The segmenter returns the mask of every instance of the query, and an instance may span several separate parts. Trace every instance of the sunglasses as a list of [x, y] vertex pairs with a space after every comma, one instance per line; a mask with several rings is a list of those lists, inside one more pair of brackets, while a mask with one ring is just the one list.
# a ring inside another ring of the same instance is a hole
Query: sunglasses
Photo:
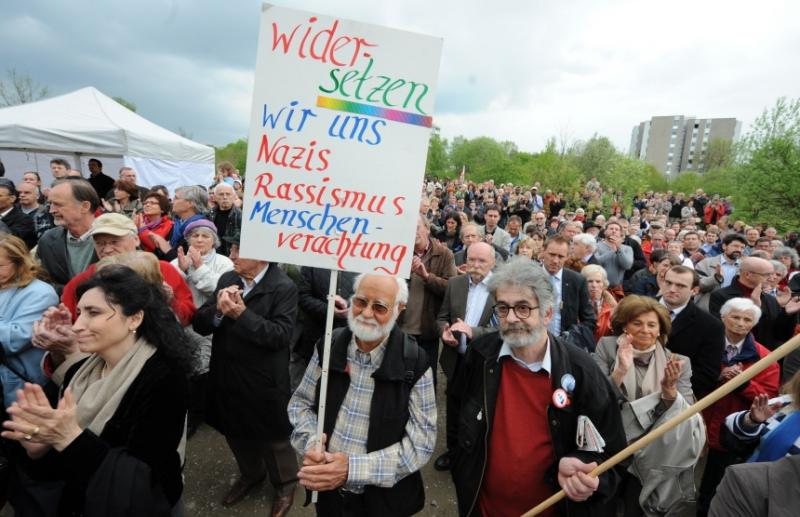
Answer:
[[352, 296], [352, 305], [362, 311], [366, 309], [369, 305], [371, 308], [373, 313], [380, 316], [383, 316], [389, 313], [390, 307], [380, 302], [375, 301], [371, 302], [365, 298], [360, 296]]

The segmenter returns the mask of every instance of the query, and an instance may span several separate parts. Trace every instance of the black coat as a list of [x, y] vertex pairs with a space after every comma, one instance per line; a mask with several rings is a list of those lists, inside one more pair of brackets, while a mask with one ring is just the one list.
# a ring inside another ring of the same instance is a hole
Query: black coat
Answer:
[[[552, 465], [542, 465], [542, 476], [557, 490], [557, 461], [564, 456], [575, 457], [586, 463], [595, 461], [599, 464], [626, 447], [626, 439], [616, 396], [608, 380], [586, 352], [550, 335], [551, 377], [553, 390], [560, 388], [560, 378], [569, 372], [576, 380], [571, 404], [561, 410], [551, 405], [547, 409], [554, 456]], [[458, 438], [458, 446], [452, 453], [451, 473], [455, 484], [460, 515], [477, 515], [474, 505], [477, 501], [488, 456], [487, 447], [503, 370], [503, 361], [497, 362], [502, 340], [496, 332], [473, 341], [456, 376], [452, 389], [448, 389], [448, 408], [454, 409], [447, 419], [447, 424]], [[561, 505], [569, 516], [588, 515], [602, 508], [616, 492], [622, 468], [618, 467], [600, 475], [600, 484], [595, 494], [584, 503], [566, 502]], [[603, 453], [579, 451], [576, 444], [577, 419], [581, 415], [588, 416], [606, 442]]]
[[207, 422], [225, 436], [248, 439], [279, 440], [288, 438], [291, 428], [288, 420], [287, 407], [290, 397], [289, 370], [289, 350], [297, 308], [297, 287], [274, 262], [261, 280], [244, 298], [246, 309], [236, 321], [225, 316], [218, 327], [214, 327], [217, 292], [223, 288], [242, 283], [236, 271], [227, 272], [220, 277], [215, 293], [197, 312], [194, 319], [194, 329], [203, 336], [213, 332], [212, 349], [207, 388]]
[[[314, 345], [323, 336], [326, 322], [328, 302], [326, 298], [329, 290], [330, 274], [330, 269], [308, 267], [304, 265], [301, 269], [301, 275], [298, 285], [298, 298], [299, 306], [304, 316], [302, 333], [294, 351], [295, 355], [304, 358], [307, 362], [313, 354]], [[353, 284], [356, 274], [351, 272], [339, 272], [336, 293], [348, 301], [353, 294]], [[347, 326], [347, 317], [341, 318], [334, 317], [333, 328]]]
[[[796, 315], [788, 315], [773, 296], [761, 293], [761, 305], [762, 315], [752, 332], [757, 342], [769, 349], [773, 350], [792, 337], [797, 320]], [[709, 312], [716, 317], [720, 317], [720, 309], [725, 302], [733, 298], [744, 296], [739, 284], [739, 278], [737, 274], [728, 287], [717, 289], [711, 293], [709, 304]]]
[[581, 274], [565, 268], [562, 271], [562, 283], [561, 332], [567, 331], [571, 333], [576, 332], [575, 325], [581, 325], [587, 328], [590, 335], [594, 332], [597, 318], [589, 297], [588, 289], [588, 285], [585, 278]]
[[[183, 487], [181, 462], [177, 450], [184, 431], [187, 406], [188, 388], [185, 376], [158, 350], [146, 363], [122, 399], [115, 413], [107, 423], [99, 437], [86, 429], [62, 452], [51, 451], [39, 460], [30, 461], [19, 446], [10, 450], [17, 453], [22, 468], [40, 484], [30, 490], [14, 490], [11, 500], [18, 515], [35, 515], [54, 501], [58, 507], [57, 516], [130, 514], [169, 517], [171, 508], [181, 496]], [[48, 486], [62, 493], [54, 498], [41, 497], [41, 490]], [[63, 385], [67, 385], [83, 361], [69, 368]], [[63, 482], [63, 488], [57, 489], [53, 482]]]
[[687, 356], [690, 360], [692, 369], [691, 383], [693, 392], [698, 400], [705, 396], [717, 387], [725, 344], [725, 333], [724, 326], [721, 321], [710, 314], [700, 309], [690, 300], [688, 304], [673, 320], [667, 346], [671, 352]]
[[18, 206], [13, 206], [11, 210], [1, 219], [14, 235], [23, 240], [30, 250], [36, 245], [37, 240], [33, 218], [31, 215], [25, 214]]
[[[46, 272], [48, 273], [50, 282], [56, 290], [57, 294], [60, 296], [63, 290], [65, 284], [81, 271], [72, 271], [71, 269], [67, 246], [67, 233], [64, 227], [57, 226], [47, 231], [40, 237], [37, 249], [37, 256]], [[93, 250], [90, 264], [97, 262], [98, 258]]]

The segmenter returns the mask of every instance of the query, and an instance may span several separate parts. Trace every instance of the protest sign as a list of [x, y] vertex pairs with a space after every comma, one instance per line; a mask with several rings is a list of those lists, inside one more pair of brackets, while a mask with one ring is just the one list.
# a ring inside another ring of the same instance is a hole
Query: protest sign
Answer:
[[240, 254], [246, 257], [337, 270], [409, 276], [420, 196], [432, 119], [442, 39], [265, 4], [262, 8], [250, 132]]

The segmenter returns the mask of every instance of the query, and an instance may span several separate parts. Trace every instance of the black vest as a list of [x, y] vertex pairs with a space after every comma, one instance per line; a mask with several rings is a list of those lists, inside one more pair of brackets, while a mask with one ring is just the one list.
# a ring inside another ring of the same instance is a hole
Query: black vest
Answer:
[[[370, 411], [370, 421], [366, 448], [367, 452], [377, 451], [401, 441], [405, 433], [405, 427], [409, 417], [409, 401], [411, 390], [418, 380], [428, 370], [428, 362], [424, 351], [418, 347], [413, 338], [405, 335], [396, 325], [388, 337], [382, 365], [372, 374], [375, 382]], [[407, 476], [391, 487], [365, 486], [364, 501], [368, 516], [408, 516], [423, 510], [425, 498], [421, 474], [417, 471]], [[324, 432], [331, 437], [339, 410], [349, 388], [350, 378], [346, 371], [348, 346], [353, 336], [348, 327], [333, 330], [327, 399], [325, 413]], [[340, 505], [340, 496], [333, 491], [319, 493], [319, 504], [329, 509]], [[321, 365], [323, 356], [323, 339], [316, 344]], [[319, 408], [319, 382], [316, 389], [315, 406]]]

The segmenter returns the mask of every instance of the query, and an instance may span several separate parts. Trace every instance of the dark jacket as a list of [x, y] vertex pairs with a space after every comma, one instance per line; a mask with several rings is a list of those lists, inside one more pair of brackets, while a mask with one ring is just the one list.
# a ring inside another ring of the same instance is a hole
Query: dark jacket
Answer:
[[[16, 447], [22, 467], [32, 478], [41, 483], [61, 481], [60, 496], [56, 498], [59, 516], [88, 515], [131, 515], [134, 508], [140, 511], [135, 515], [169, 516], [172, 507], [181, 496], [183, 489], [181, 462], [177, 450], [184, 431], [187, 402], [187, 382], [182, 373], [158, 350], [146, 363], [122, 399], [116, 411], [98, 437], [86, 429], [61, 453], [51, 451], [39, 460], [30, 461], [20, 447]], [[45, 497], [38, 497], [35, 488], [32, 492], [14, 491], [23, 500], [13, 502], [19, 515], [29, 515], [47, 505]], [[70, 368], [65, 377], [65, 387], [83, 362], [83, 360]]]
[[[388, 337], [384, 359], [373, 375], [375, 382], [370, 409], [370, 420], [366, 448], [367, 453], [383, 449], [401, 441], [405, 435], [405, 427], [410, 417], [409, 404], [411, 389], [430, 367], [424, 351], [417, 346], [413, 338], [404, 334], [396, 325]], [[421, 474], [417, 471], [407, 476], [388, 488], [367, 485], [364, 489], [364, 502], [366, 514], [372, 516], [401, 517], [411, 515], [423, 509], [425, 498]], [[340, 409], [348, 391], [350, 380], [347, 370], [347, 350], [352, 338], [352, 332], [346, 327], [334, 332], [331, 346], [330, 375], [325, 411], [324, 430], [328, 437], [332, 435]], [[335, 492], [321, 492], [318, 506], [331, 510], [340, 505], [341, 496]], [[323, 360], [323, 342], [317, 344], [320, 366]], [[320, 386], [318, 382], [316, 390], [316, 406], [319, 407]]]
[[[231, 237], [241, 233], [242, 211], [239, 207], [233, 206], [230, 210], [225, 228], [218, 228], [217, 230], [221, 241], [221, 245], [216, 251], [226, 256], [229, 256], [231, 244], [224, 239], [224, 237]], [[219, 208], [217, 207], [212, 209], [208, 215], [208, 219], [214, 222], [219, 212]]]
[[19, 207], [13, 206], [9, 212], [0, 219], [10, 230], [12, 234], [23, 240], [30, 250], [36, 245], [37, 240], [34, 223], [32, 216], [24, 213]]
[[[775, 297], [761, 293], [761, 305], [762, 315], [752, 332], [756, 340], [768, 349], [773, 350], [792, 337], [797, 320], [797, 315], [788, 315], [784, 309], [779, 305]], [[733, 298], [744, 296], [739, 283], [739, 278], [737, 274], [728, 287], [717, 289], [711, 293], [709, 304], [709, 312], [716, 317], [720, 317], [720, 309], [725, 302]]]
[[717, 387], [720, 373], [720, 366], [725, 346], [725, 333], [724, 326], [720, 320], [700, 309], [690, 300], [688, 304], [673, 320], [667, 346], [671, 352], [689, 357], [692, 369], [691, 383], [693, 391], [697, 400], [703, 398]]
[[[562, 409], [549, 405], [547, 411], [555, 457], [551, 465], [542, 465], [542, 475], [553, 487], [554, 492], [558, 491], [557, 476], [558, 461], [565, 456], [575, 457], [586, 463], [595, 461], [599, 464], [626, 447], [626, 440], [617, 401], [611, 386], [591, 357], [584, 351], [550, 335], [551, 378], [553, 390], [560, 388], [560, 378], [569, 372], [576, 380], [571, 404]], [[451, 473], [455, 484], [460, 516], [474, 515], [488, 456], [488, 446], [504, 361], [498, 362], [498, 355], [503, 342], [498, 333], [492, 333], [474, 341], [468, 350], [453, 389], [448, 389], [451, 407], [458, 409], [448, 416], [448, 426], [457, 426], [458, 446], [452, 453]], [[601, 475], [597, 492], [586, 503], [561, 502], [561, 512], [569, 516], [590, 515], [615, 494], [620, 477], [618, 467]], [[605, 453], [578, 451], [576, 444], [577, 419], [581, 415], [588, 416], [606, 442]]]
[[[428, 280], [424, 280], [424, 293], [421, 299], [415, 299], [415, 293], [410, 289], [408, 304], [417, 303], [422, 303], [422, 312], [420, 330], [420, 336], [425, 339], [438, 339], [438, 327], [436, 321], [446, 288], [448, 279], [457, 274], [452, 252], [444, 245], [434, 238], [430, 238], [431, 247], [428, 254], [423, 260], [426, 264], [426, 268], [429, 274]], [[402, 328], [406, 328], [403, 324], [409, 311], [403, 311], [398, 319], [398, 325]], [[411, 273], [412, 278], [417, 273]]]
[[633, 250], [633, 265], [625, 273], [625, 279], [629, 278], [636, 272], [647, 267], [647, 260], [644, 254], [641, 246], [638, 241], [634, 240], [630, 236], [626, 236], [623, 240], [623, 244], [627, 245]]
[[214, 327], [217, 294], [219, 290], [232, 285], [242, 285], [239, 275], [233, 271], [221, 275], [214, 294], [196, 313], [193, 324], [195, 331], [202, 335], [213, 334], [207, 389], [207, 422], [225, 436], [261, 440], [279, 440], [288, 438], [291, 430], [287, 413], [290, 391], [288, 366], [289, 362], [289, 347], [295, 322], [297, 307], [297, 287], [275, 263], [271, 263], [264, 276], [244, 298], [246, 309], [236, 321], [224, 316], [218, 327]]
[[[294, 354], [305, 359], [306, 364], [312, 355], [315, 343], [323, 336], [326, 322], [328, 305], [327, 298], [331, 273], [328, 269], [303, 266], [300, 271], [301, 275], [298, 284], [298, 298], [299, 308], [304, 316], [301, 335], [294, 349]], [[353, 294], [353, 284], [356, 274], [351, 272], [338, 272], [337, 293], [348, 301]], [[347, 317], [339, 318], [334, 317], [333, 328], [347, 326]]]
[[[48, 274], [50, 282], [54, 287], [60, 296], [65, 284], [73, 277], [82, 271], [72, 271], [70, 265], [67, 248], [67, 233], [64, 227], [58, 226], [44, 233], [39, 240], [37, 248], [37, 255], [43, 267]], [[98, 261], [97, 255], [93, 251], [90, 263], [94, 263]]]
[[[596, 325], [597, 316], [589, 298], [588, 287], [585, 276], [565, 268], [562, 271], [562, 281], [561, 332], [568, 332], [574, 338], [573, 343], [578, 345], [585, 342], [577, 337], [584, 335], [589, 336], [589, 342], [593, 342], [593, 335]], [[579, 326], [585, 328], [586, 333], [580, 332]], [[589, 353], [594, 350], [593, 346], [588, 349]]]

